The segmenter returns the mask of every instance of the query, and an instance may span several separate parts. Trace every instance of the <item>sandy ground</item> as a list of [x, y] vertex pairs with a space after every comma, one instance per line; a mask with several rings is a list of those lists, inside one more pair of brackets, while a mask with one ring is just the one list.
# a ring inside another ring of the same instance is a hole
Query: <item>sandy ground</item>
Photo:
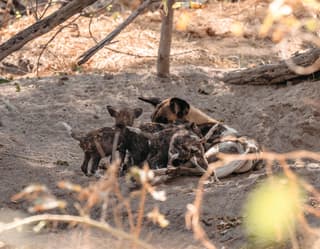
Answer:
[[[199, 49], [197, 53], [174, 56], [172, 60], [172, 76], [168, 79], [158, 79], [154, 74], [155, 58], [134, 58], [129, 60], [123, 55], [110, 59], [99, 68], [97, 59], [90, 64], [98, 70], [92, 70], [88, 73], [72, 72], [78, 75], [42, 77], [38, 79], [33, 77], [17, 79], [0, 85], [0, 112], [0, 221], [9, 221], [18, 215], [26, 216], [27, 202], [10, 202], [10, 197], [31, 183], [39, 183], [47, 185], [55, 195], [70, 202], [73, 200], [70, 194], [57, 188], [57, 181], [66, 180], [85, 186], [98, 180], [93, 177], [89, 178], [83, 175], [80, 169], [83, 154], [76, 141], [69, 137], [58, 122], [65, 121], [76, 129], [86, 131], [105, 126], [111, 126], [113, 122], [106, 109], [107, 105], [126, 105], [143, 107], [144, 113], [137, 123], [150, 120], [152, 107], [138, 100], [139, 95], [165, 97], [177, 96], [185, 99], [211, 116], [224, 122], [244, 134], [256, 139], [267, 151], [286, 152], [297, 150], [320, 151], [320, 107], [319, 102], [320, 90], [319, 81], [282, 84], [274, 86], [244, 86], [228, 85], [213, 79], [215, 75], [228, 69], [273, 62], [279, 59], [278, 50], [269, 40], [256, 39], [248, 34], [247, 38], [236, 38], [228, 35], [223, 29], [231, 16], [237, 16], [240, 10], [235, 4], [229, 11], [229, 17], [213, 11], [221, 5], [210, 6], [206, 13], [215, 13], [216, 19], [221, 23], [208, 23], [213, 27], [219, 27], [218, 34], [212, 37], [201, 33], [208, 27], [201, 27], [196, 33], [194, 27], [184, 32], [175, 32], [175, 40], [172, 53], [181, 52], [181, 48]], [[246, 248], [246, 238], [241, 224], [243, 205], [248, 194], [258, 182], [265, 178], [265, 171], [261, 170], [223, 179], [223, 185], [210, 184], [206, 186], [201, 221], [210, 239], [220, 248]], [[148, 199], [146, 208], [149, 212], [155, 204], [159, 206], [160, 210], [171, 221], [167, 229], [161, 229], [149, 222], [144, 223], [143, 237], [157, 248], [204, 248], [193, 239], [192, 232], [186, 229], [184, 219], [187, 204], [193, 202], [198, 181], [198, 177], [182, 177], [158, 187], [166, 190], [168, 199], [164, 204]], [[120, 242], [110, 241], [97, 231], [59, 229], [54, 233], [49, 234], [43, 233], [36, 235], [28, 230], [24, 233], [11, 232], [0, 236], [0, 240], [6, 245], [22, 248], [94, 248], [109, 245], [123, 247]], [[296, 173], [317, 188], [320, 187], [318, 163], [295, 169]], [[159, 22], [153, 23], [147, 33], [142, 32], [140, 36], [158, 33]], [[298, 49], [293, 41], [287, 51], [289, 55]], [[197, 9], [195, 16], [204, 22], [203, 14]], [[317, 218], [310, 217], [311, 224], [319, 226]], [[248, 21], [255, 24], [259, 21], [258, 15]], [[156, 38], [152, 35], [153, 39], [152, 52], [156, 47]], [[144, 23], [140, 20], [130, 32], [135, 34], [134, 28]], [[223, 220], [231, 226], [220, 228]], [[254, 9], [249, 7], [247, 15], [252, 16]], [[114, 71], [121, 59], [121, 69]], [[62, 71], [59, 67], [54, 73]], [[36, 55], [30, 60], [36, 61]], [[127, 48], [120, 44], [119, 48]], [[240, 12], [245, 17], [246, 13]]]
[[[320, 93], [319, 82], [303, 82], [299, 84], [287, 86], [232, 86], [212, 80], [213, 72], [199, 68], [178, 68], [170, 79], [160, 80], [150, 74], [140, 74], [124, 73], [111, 76], [95, 75], [87, 75], [36, 79], [24, 79], [1, 85], [1, 96], [12, 105], [10, 111], [6, 105], [1, 104], [1, 171], [1, 207], [25, 211], [28, 204], [24, 202], [12, 203], [10, 197], [32, 182], [46, 184], [58, 197], [69, 199], [69, 195], [56, 187], [56, 181], [68, 180], [85, 186], [96, 179], [84, 176], [80, 169], [82, 153], [75, 140], [66, 135], [66, 131], [56, 123], [66, 121], [77, 129], [84, 131], [112, 124], [112, 120], [106, 109], [107, 104], [118, 106], [126, 104], [143, 107], [144, 111], [141, 121], [148, 121], [153, 107], [138, 101], [137, 96], [143, 95], [165, 97], [178, 96], [186, 99], [205, 112], [256, 139], [268, 150], [282, 152], [303, 149], [316, 151], [320, 144], [318, 137], [320, 119], [318, 109], [307, 104], [306, 100], [317, 100]], [[229, 248], [238, 248], [245, 241], [242, 228], [240, 224], [220, 233], [216, 226], [224, 217], [235, 218], [241, 217], [242, 206], [248, 193], [264, 176], [264, 170], [223, 179], [224, 185], [207, 185], [203, 210], [203, 223], [211, 239], [216, 242]], [[145, 233], [152, 233], [151, 241], [160, 247], [171, 248], [183, 248], [191, 243], [197, 248], [197, 244], [192, 238], [192, 233], [185, 228], [184, 215], [187, 204], [192, 202], [198, 178], [194, 177], [176, 179], [160, 187], [167, 191], [168, 199], [165, 203], [159, 205], [161, 212], [167, 216], [171, 223], [168, 228], [162, 230], [148, 222], [145, 227]], [[300, 173], [316, 186], [320, 185], [317, 177], [311, 170], [300, 169]], [[205, 88], [210, 94], [206, 95], [198, 93], [199, 88]], [[58, 160], [68, 162], [65, 166], [57, 164]], [[16, 92], [16, 84], [20, 86], [20, 92]], [[153, 200], [146, 206], [151, 209]]]

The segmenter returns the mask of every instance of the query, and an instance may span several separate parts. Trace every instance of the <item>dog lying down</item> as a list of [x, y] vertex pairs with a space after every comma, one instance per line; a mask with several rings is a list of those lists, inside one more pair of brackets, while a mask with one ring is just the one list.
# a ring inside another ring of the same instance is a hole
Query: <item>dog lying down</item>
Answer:
[[256, 160], [239, 161], [234, 161], [216, 169], [215, 174], [216, 178], [226, 177], [233, 173], [243, 173], [256, 168], [260, 165], [259, 154], [261, 150], [256, 141], [245, 136], [241, 136], [236, 130], [210, 117], [195, 107], [192, 106], [184, 100], [179, 98], [170, 98], [163, 100], [156, 98], [150, 98], [140, 97], [139, 99], [152, 104], [155, 108], [151, 116], [151, 120], [154, 122], [164, 123], [181, 122], [188, 122], [196, 124], [201, 133], [200, 137], [206, 137], [203, 145], [204, 149], [204, 160], [207, 160], [207, 163], [211, 163], [217, 161], [217, 153], [236, 154], [256, 154]]

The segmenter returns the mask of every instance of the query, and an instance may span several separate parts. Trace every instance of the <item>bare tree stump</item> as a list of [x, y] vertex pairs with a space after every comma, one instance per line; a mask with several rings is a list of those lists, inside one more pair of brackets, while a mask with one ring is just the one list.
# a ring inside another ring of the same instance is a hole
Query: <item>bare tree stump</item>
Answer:
[[[219, 79], [226, 83], [231, 84], [242, 85], [247, 84], [256, 85], [273, 84], [282, 83], [287, 81], [306, 77], [306, 75], [314, 73], [320, 69], [315, 66], [315, 70], [306, 70], [307, 73], [304, 73], [304, 75], [298, 74], [290, 69], [288, 65], [289, 61], [282, 60], [277, 64], [264, 65], [253, 68], [242, 70], [238, 70], [226, 73]], [[304, 53], [298, 54], [292, 57], [290, 61], [297, 65], [301, 67], [309, 67], [315, 63], [318, 64], [320, 55], [320, 48], [314, 48]]]
[[0, 45], [0, 61], [1, 61], [10, 54], [24, 46], [26, 43], [48, 32], [74, 15], [79, 12], [83, 9], [96, 1], [97, 0], [74, 0], [60, 9], [43, 19], [38, 21], [27, 28], [21, 31], [7, 41]]
[[173, 0], [167, 0], [167, 5], [168, 11], [166, 16], [163, 16], [161, 30], [160, 42], [159, 46], [157, 64], [157, 75], [160, 77], [166, 77], [169, 75], [170, 71], [170, 55], [172, 36], [173, 21], [173, 17], [174, 11], [172, 7], [175, 1]]

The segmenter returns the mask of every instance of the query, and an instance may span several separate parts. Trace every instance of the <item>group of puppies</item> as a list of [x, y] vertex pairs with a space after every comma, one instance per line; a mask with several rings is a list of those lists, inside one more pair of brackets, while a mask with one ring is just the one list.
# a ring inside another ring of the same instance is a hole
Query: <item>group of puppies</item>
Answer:
[[105, 157], [111, 158], [115, 151], [119, 152], [121, 163], [121, 174], [125, 173], [131, 166], [142, 166], [146, 161], [152, 170], [170, 168], [177, 169], [181, 172], [193, 175], [202, 175], [207, 169], [209, 164], [218, 160], [217, 153], [242, 154], [253, 154], [257, 155], [255, 160], [238, 160], [219, 167], [214, 172], [215, 178], [225, 177], [233, 173], [246, 172], [258, 166], [260, 149], [255, 140], [241, 135], [234, 129], [210, 117], [181, 98], [170, 98], [163, 100], [156, 98], [148, 98], [140, 97], [139, 99], [154, 105], [154, 110], [151, 116], [151, 122], [143, 123], [137, 127], [133, 127], [135, 121], [144, 111], [140, 108], [123, 108], [118, 110], [111, 106], [107, 106], [108, 112], [115, 120], [114, 127], [105, 127], [86, 133], [75, 132], [68, 124], [63, 123], [73, 138], [78, 140], [84, 153], [84, 159], [81, 168], [84, 174], [88, 176], [96, 173], [99, 167], [100, 160]]

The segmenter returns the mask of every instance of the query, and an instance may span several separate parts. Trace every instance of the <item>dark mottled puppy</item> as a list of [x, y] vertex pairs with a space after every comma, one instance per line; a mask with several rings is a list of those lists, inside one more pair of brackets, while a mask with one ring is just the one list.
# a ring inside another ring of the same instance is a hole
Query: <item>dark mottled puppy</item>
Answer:
[[[70, 134], [74, 139], [78, 140], [80, 146], [84, 152], [84, 159], [82, 164], [81, 169], [85, 175], [90, 175], [95, 173], [98, 168], [101, 158], [104, 157], [111, 156], [113, 148], [113, 143], [117, 133], [118, 135], [118, 145], [122, 142], [124, 138], [123, 133], [126, 126], [129, 125], [129, 126], [133, 125], [135, 119], [139, 117], [142, 113], [142, 109], [138, 108], [132, 109], [127, 107], [119, 110], [119, 111], [115, 109], [111, 106], [107, 106], [108, 111], [111, 116], [115, 118], [115, 127], [105, 127], [83, 134], [85, 133], [74, 132], [70, 126], [65, 123], [62, 124], [68, 129]], [[88, 172], [89, 162], [90, 164], [90, 172]], [[121, 158], [125, 157], [122, 153]]]
[[[149, 126], [144, 124], [138, 128], [128, 127], [125, 129], [123, 142], [120, 147], [123, 150], [127, 150], [130, 154], [132, 161], [128, 163], [127, 167], [134, 165], [140, 166], [147, 161], [151, 169], [157, 169], [166, 168], [169, 164], [175, 167], [177, 167], [188, 162], [197, 168], [199, 164], [203, 171], [207, 168], [207, 164], [204, 158], [204, 150], [202, 145], [202, 141], [193, 128], [197, 127], [193, 124], [176, 125], [172, 124], [164, 125], [153, 125]], [[155, 130], [160, 129], [159, 132]]]

